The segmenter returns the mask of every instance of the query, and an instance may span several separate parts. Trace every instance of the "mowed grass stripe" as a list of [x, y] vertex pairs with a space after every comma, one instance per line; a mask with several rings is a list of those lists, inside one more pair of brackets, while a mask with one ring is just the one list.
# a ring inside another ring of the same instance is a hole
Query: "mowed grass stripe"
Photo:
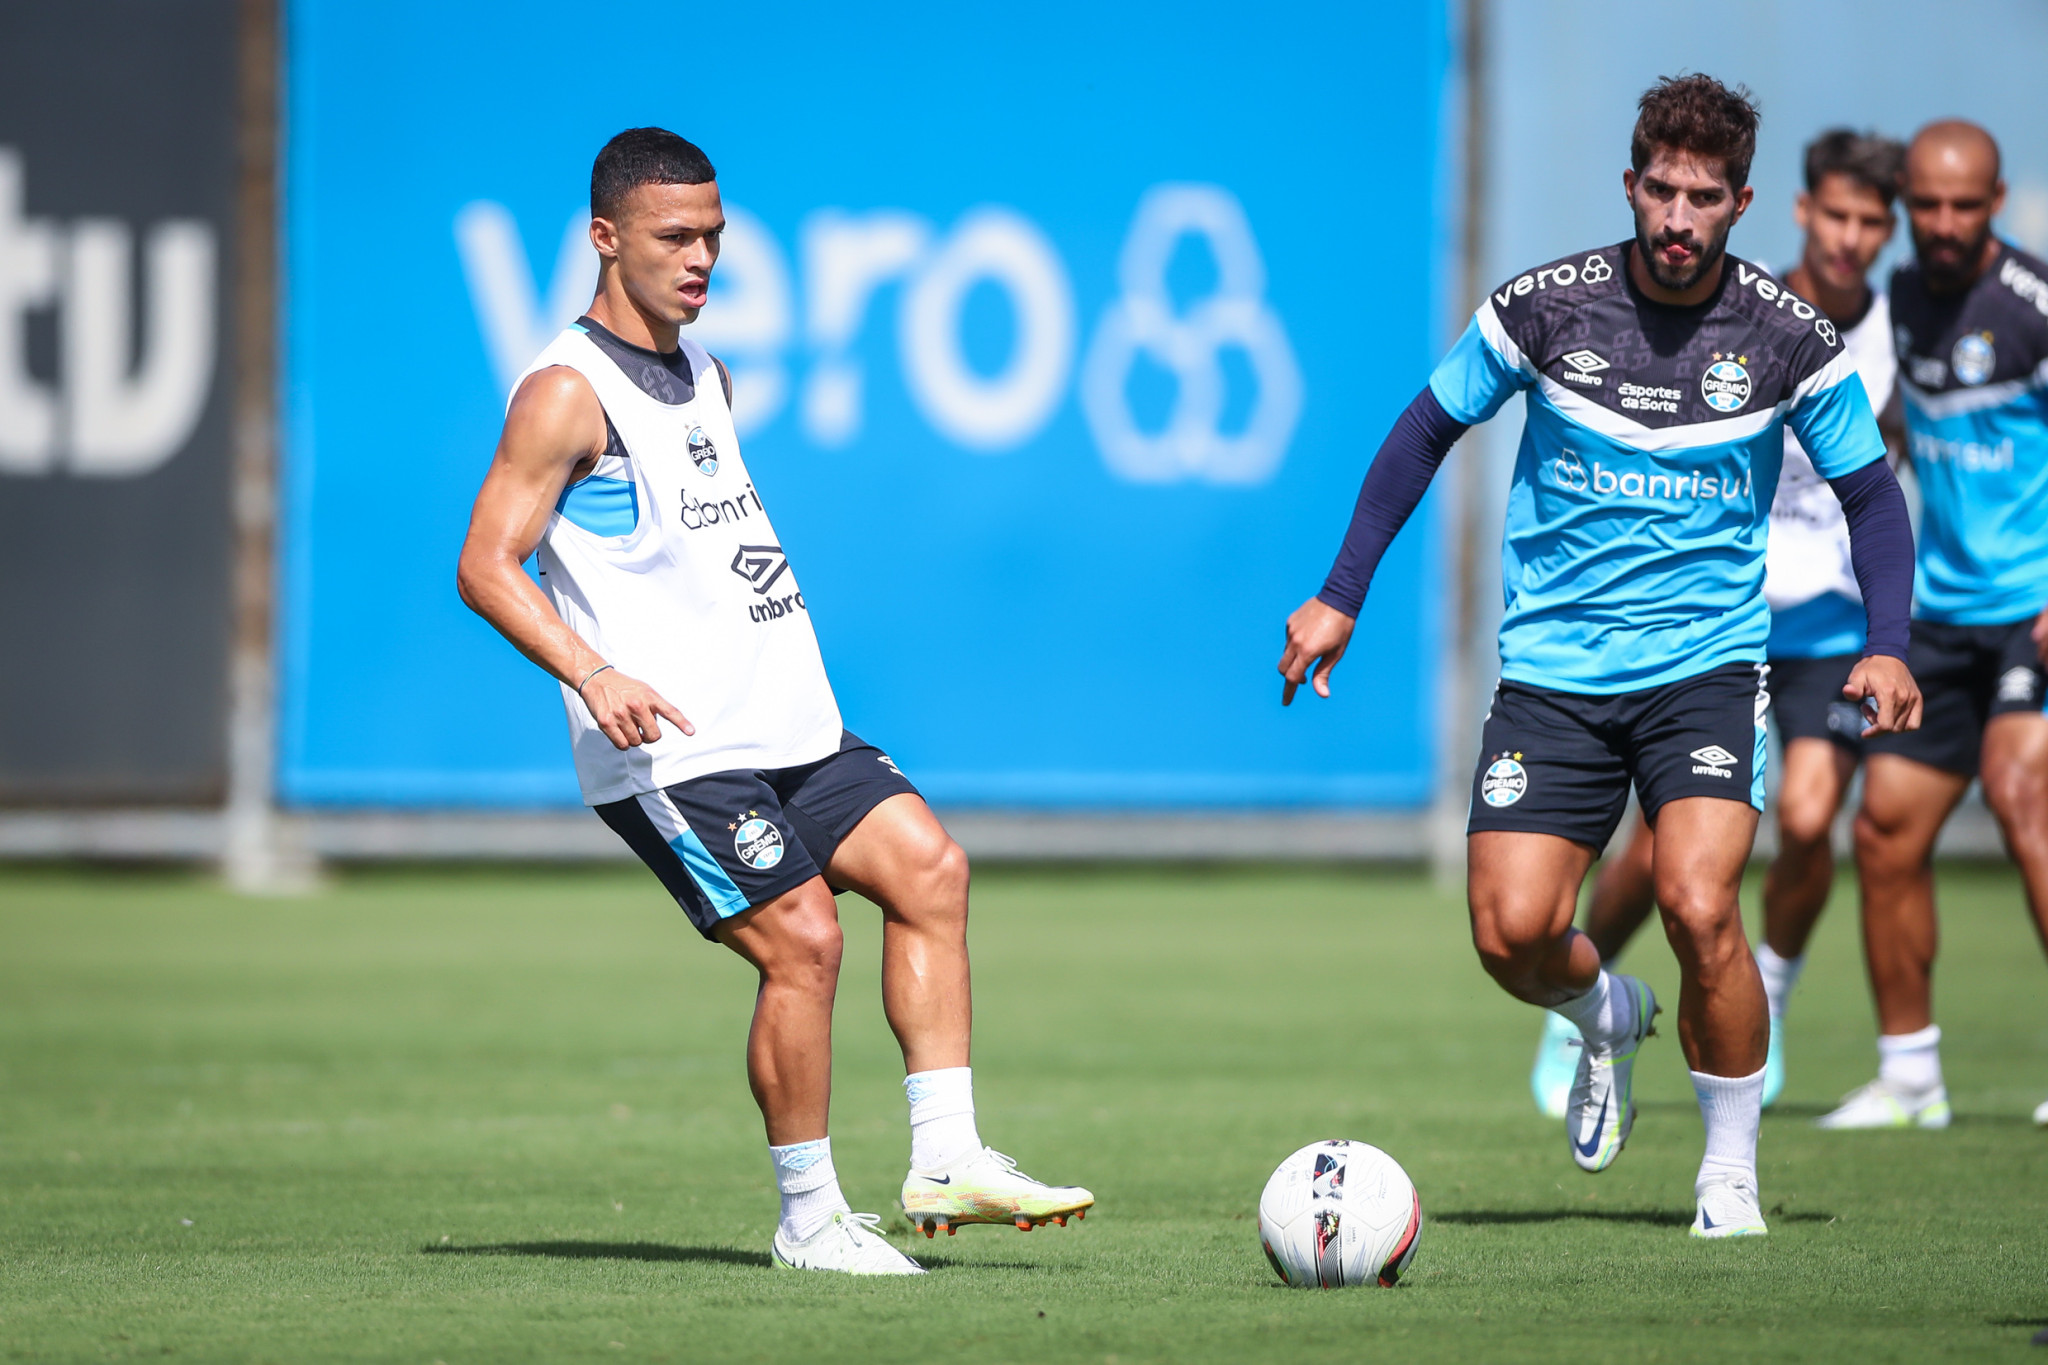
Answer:
[[[240, 901], [190, 876], [13, 868], [0, 877], [0, 1348], [9, 1359], [402, 1360], [1091, 1360], [1470, 1358], [1589, 1361], [1699, 1358], [1917, 1360], [2011, 1356], [2048, 1317], [2048, 1139], [2026, 1116], [2048, 1089], [2048, 979], [2009, 871], [1944, 868], [1940, 1010], [1957, 1125], [1950, 1132], [1824, 1135], [1806, 1121], [1871, 1073], [1874, 1060], [1850, 894], [1837, 897], [1792, 1010], [1790, 1085], [1762, 1141], [1768, 1240], [1702, 1247], [1685, 1238], [1700, 1129], [1675, 1037], [1652, 1039], [1637, 1083], [1644, 1111], [1625, 1157], [1602, 1177], [1581, 1175], [1526, 1094], [1537, 1016], [1499, 994], [1472, 960], [1461, 903], [1410, 875], [1309, 869], [994, 871], [976, 886], [977, 1076], [983, 1136], [1045, 1178], [1091, 1185], [1099, 1210], [1067, 1230], [973, 1229], [935, 1241], [896, 1232], [936, 1273], [896, 1284], [789, 1275], [766, 1266], [776, 1201], [740, 1059], [753, 985], [742, 964], [700, 942], [650, 879], [632, 869], [439, 869], [359, 873], [304, 901]], [[1367, 1139], [1397, 1155], [1421, 1187], [1427, 1220], [1418, 1264], [1399, 1290], [1317, 1294], [1280, 1289], [1257, 1251], [1253, 1204], [1272, 1165], [1305, 1141], [1334, 1134]], [[880, 938], [873, 909], [850, 896], [836, 1047], [835, 1157], [856, 1207], [888, 1211], [908, 1146], [899, 1061], [876, 998]], [[1668, 997], [1676, 975], [1653, 929], [1629, 961]]]

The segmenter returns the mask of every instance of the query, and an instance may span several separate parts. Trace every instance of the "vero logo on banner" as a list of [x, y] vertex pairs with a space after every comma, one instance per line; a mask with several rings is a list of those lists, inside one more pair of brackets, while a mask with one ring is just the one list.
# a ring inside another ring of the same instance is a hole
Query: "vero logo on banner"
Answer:
[[[1265, 263], [1243, 207], [1227, 189], [1211, 184], [1162, 184], [1142, 196], [1116, 262], [1119, 292], [1094, 319], [1085, 343], [1067, 263], [1047, 233], [1016, 209], [994, 204], [972, 208], [946, 229], [909, 210], [819, 208], [803, 218], [794, 235], [801, 269], [793, 272], [783, 243], [760, 218], [730, 204], [712, 304], [690, 334], [728, 363], [735, 376], [736, 421], [742, 433], [758, 430], [791, 408], [806, 439], [822, 449], [843, 449], [863, 434], [870, 377], [856, 348], [879, 290], [900, 285], [894, 323], [902, 382], [923, 421], [943, 440], [968, 452], [1000, 455], [1039, 436], [1074, 393], [1099, 456], [1112, 474], [1128, 482], [1254, 485], [1268, 481], [1283, 463], [1304, 403], [1303, 379], [1283, 321], [1265, 297]], [[461, 208], [452, 225], [473, 305], [495, 372], [505, 388], [593, 295], [597, 261], [587, 239], [587, 214], [571, 215], [543, 290], [511, 215], [500, 203], [480, 199]], [[1002, 293], [1014, 323], [1007, 353], [992, 374], [969, 362], [962, 334], [969, 294], [986, 286]], [[1166, 285], [1169, 262], [1189, 237], [1207, 249], [1217, 276], [1207, 296], [1177, 302]], [[1172, 376], [1175, 394], [1163, 423], [1142, 421], [1129, 402], [1129, 379], [1141, 361]], [[1246, 360], [1256, 388], [1247, 415], [1226, 430], [1224, 356], [1234, 350]]]

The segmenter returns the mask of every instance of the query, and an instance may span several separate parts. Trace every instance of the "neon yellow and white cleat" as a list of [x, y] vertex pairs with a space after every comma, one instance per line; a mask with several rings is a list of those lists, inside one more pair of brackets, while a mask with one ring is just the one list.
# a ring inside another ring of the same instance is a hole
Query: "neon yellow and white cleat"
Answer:
[[1875, 1080], [1850, 1093], [1836, 1109], [1814, 1121], [1818, 1128], [1834, 1130], [1855, 1130], [1918, 1127], [1925, 1129], [1946, 1129], [1952, 1116], [1944, 1087], [1938, 1085], [1925, 1093], [1906, 1092], [1888, 1085], [1882, 1080]]
[[1611, 988], [1628, 991], [1635, 1010], [1631, 1028], [1621, 1037], [1602, 1047], [1588, 1040], [1580, 1054], [1569, 1097], [1566, 1120], [1568, 1142], [1577, 1165], [1592, 1174], [1610, 1167], [1627, 1142], [1637, 1112], [1632, 1100], [1632, 1068], [1643, 1040], [1655, 1033], [1654, 1020], [1660, 1009], [1649, 986], [1632, 976], [1616, 974]]
[[976, 1223], [1012, 1224], [1024, 1232], [1051, 1221], [1065, 1227], [1069, 1216], [1080, 1220], [1094, 1203], [1094, 1196], [1086, 1188], [1051, 1186], [1022, 1173], [1013, 1159], [985, 1146], [968, 1152], [936, 1171], [910, 1170], [902, 1189], [902, 1207], [912, 1225], [923, 1229], [929, 1239], [942, 1229], [952, 1236], [961, 1225]]
[[1709, 1179], [1696, 1186], [1696, 1217], [1689, 1234], [1694, 1238], [1713, 1239], [1767, 1235], [1768, 1229], [1761, 1211], [1758, 1189], [1754, 1179], [1746, 1176], [1735, 1176]]
[[927, 1273], [920, 1265], [884, 1240], [877, 1231], [881, 1220], [879, 1215], [841, 1211], [809, 1238], [801, 1242], [788, 1242], [779, 1230], [771, 1246], [776, 1267], [786, 1269], [834, 1271], [858, 1275], [914, 1275]]

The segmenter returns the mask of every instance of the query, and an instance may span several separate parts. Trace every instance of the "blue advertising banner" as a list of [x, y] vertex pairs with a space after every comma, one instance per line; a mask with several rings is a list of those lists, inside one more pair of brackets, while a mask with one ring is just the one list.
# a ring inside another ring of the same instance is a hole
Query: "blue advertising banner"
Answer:
[[453, 564], [514, 375], [590, 300], [597, 260], [585, 237], [590, 160], [620, 128], [658, 123], [698, 142], [715, 162], [730, 224], [707, 308], [690, 334], [729, 364], [747, 462], [795, 564], [848, 725], [890, 751], [936, 802], [1019, 806], [1421, 806], [1433, 788], [1439, 556], [1427, 506], [1385, 562], [1330, 703], [1307, 697], [1283, 712], [1274, 667], [1286, 614], [1321, 583], [1376, 442], [1424, 381], [1441, 340], [1442, 92], [1450, 49], [1441, 5], [1307, 5], [1279, 24], [1218, 4], [897, 6], [880, 27], [872, 11], [815, 3], [623, 12], [525, 0], [474, 6], [296, 0], [289, 24], [288, 407], [280, 791], [298, 805], [570, 805], [577, 800], [557, 688], [456, 600]]

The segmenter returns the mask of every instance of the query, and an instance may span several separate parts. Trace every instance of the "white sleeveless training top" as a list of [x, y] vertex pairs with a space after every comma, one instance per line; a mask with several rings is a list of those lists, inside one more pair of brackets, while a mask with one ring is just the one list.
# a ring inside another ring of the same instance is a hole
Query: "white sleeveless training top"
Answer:
[[663, 720], [661, 740], [620, 752], [604, 735], [571, 685], [561, 687], [583, 799], [589, 806], [620, 800], [714, 772], [792, 767], [825, 758], [840, 745], [842, 725], [800, 589], [745, 467], [717, 369], [702, 347], [683, 339], [679, 358], [628, 345], [587, 319], [564, 330], [515, 382], [552, 365], [573, 368], [591, 383], [609, 421], [609, 445], [591, 474], [566, 488], [537, 547], [541, 584], [561, 618], [617, 670], [646, 682], [691, 720], [694, 737]]
[[[1783, 611], [1832, 592], [1859, 603], [1862, 597], [1852, 569], [1846, 520], [1837, 497], [1817, 472], [1788, 424], [1785, 431], [1783, 465], [1769, 520], [1764, 597], [1774, 611]], [[1882, 412], [1892, 395], [1897, 373], [1887, 295], [1876, 290], [1864, 318], [1841, 335], [1842, 344], [1863, 382], [1873, 413]]]

